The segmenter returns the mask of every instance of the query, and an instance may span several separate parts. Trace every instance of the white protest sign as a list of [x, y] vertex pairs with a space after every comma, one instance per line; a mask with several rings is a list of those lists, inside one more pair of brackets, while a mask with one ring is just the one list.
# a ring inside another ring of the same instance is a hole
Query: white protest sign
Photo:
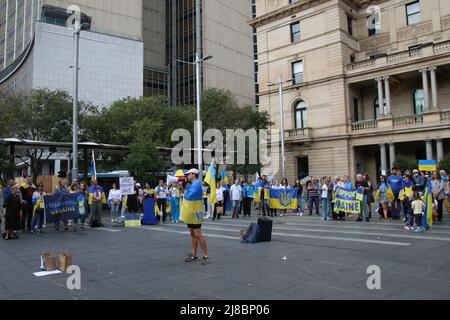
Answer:
[[134, 178], [132, 177], [122, 177], [118, 180], [120, 180], [120, 190], [123, 195], [129, 195], [134, 194]]

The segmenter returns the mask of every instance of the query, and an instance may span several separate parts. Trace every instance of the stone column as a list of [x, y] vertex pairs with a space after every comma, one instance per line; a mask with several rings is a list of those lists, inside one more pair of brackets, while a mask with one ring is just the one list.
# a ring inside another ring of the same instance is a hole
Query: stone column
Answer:
[[390, 164], [390, 168], [393, 168], [396, 160], [396, 145], [394, 143], [390, 143], [392, 144], [389, 144], [389, 154]]
[[385, 110], [385, 115], [390, 115], [391, 113], [391, 98], [390, 89], [389, 76], [387, 76], [382, 79], [384, 79], [386, 100], [386, 106], [384, 110]]
[[419, 71], [422, 73], [422, 77], [424, 96], [424, 111], [429, 111], [430, 107], [430, 102], [429, 91], [428, 80], [427, 69], [423, 69]]
[[387, 162], [387, 158], [386, 145], [384, 144], [380, 144], [381, 162], [381, 169], [383, 172], [384, 170], [386, 174], [388, 173]]
[[426, 141], [425, 139], [426, 145], [426, 155], [427, 159], [425, 160], [434, 160], [433, 153], [433, 146], [432, 141], [431, 139], [427, 139]]
[[436, 157], [438, 162], [443, 160], [444, 156], [443, 144], [443, 140], [441, 139], [437, 140], [436, 141]]
[[430, 68], [431, 87], [431, 92], [432, 100], [431, 107], [434, 108], [438, 108], [438, 92], [437, 85], [436, 70], [436, 66], [434, 66]]
[[[378, 98], [380, 109], [380, 115], [386, 115], [385, 112], [384, 108], [384, 104], [383, 89], [382, 78], [378, 78], [374, 80], [377, 82], [378, 92]], [[375, 117], [376, 119], [376, 114]]]

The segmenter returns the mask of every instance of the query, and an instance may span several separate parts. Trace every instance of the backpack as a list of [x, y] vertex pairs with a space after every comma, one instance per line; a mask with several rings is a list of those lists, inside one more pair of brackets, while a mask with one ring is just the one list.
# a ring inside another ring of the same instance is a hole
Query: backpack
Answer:
[[254, 223], [252, 223], [248, 228], [245, 233], [242, 241], [240, 242], [243, 243], [253, 243], [253, 244], [258, 242], [260, 231], [260, 227], [258, 224]]
[[100, 228], [100, 225], [98, 221], [97, 220], [93, 220], [90, 225], [91, 228]]

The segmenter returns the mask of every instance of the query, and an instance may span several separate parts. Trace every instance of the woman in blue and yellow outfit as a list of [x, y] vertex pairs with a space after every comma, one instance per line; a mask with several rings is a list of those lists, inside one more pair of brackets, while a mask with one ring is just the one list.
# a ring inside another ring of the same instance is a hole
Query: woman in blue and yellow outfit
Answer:
[[143, 225], [157, 225], [158, 223], [158, 218], [155, 211], [155, 189], [151, 188], [149, 184], [147, 183], [145, 184], [145, 188], [143, 191], [143, 200], [144, 216], [142, 222]]
[[393, 199], [395, 199], [393, 192], [389, 184], [388, 184], [386, 176], [384, 176], [384, 175], [380, 177], [379, 181], [379, 187], [375, 197], [375, 201], [380, 203], [380, 205], [383, 211], [384, 220], [387, 224], [388, 220], [389, 205]]
[[189, 184], [184, 193], [182, 212], [182, 219], [187, 225], [190, 231], [192, 246], [192, 254], [184, 261], [188, 263], [198, 260], [197, 253], [199, 243], [203, 254], [202, 264], [207, 264], [209, 261], [206, 241], [201, 230], [203, 220], [203, 216], [202, 212], [203, 208], [203, 194], [201, 181], [198, 178], [200, 172], [196, 169], [190, 169], [187, 173]]
[[179, 223], [180, 219], [180, 188], [178, 184], [173, 184], [169, 190], [170, 194], [171, 211], [172, 215], [173, 222], [176, 224]]

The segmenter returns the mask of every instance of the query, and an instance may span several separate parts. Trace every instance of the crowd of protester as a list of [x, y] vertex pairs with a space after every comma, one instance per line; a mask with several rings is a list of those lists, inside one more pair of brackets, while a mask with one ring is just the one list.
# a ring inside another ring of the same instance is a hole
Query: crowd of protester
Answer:
[[[236, 179], [232, 185], [228, 185], [224, 180], [219, 181], [216, 190], [216, 204], [210, 205], [210, 187], [203, 183], [204, 212], [206, 220], [212, 216], [212, 220], [220, 219], [229, 213], [232, 219], [251, 216], [254, 207], [259, 216], [280, 217], [290, 215], [305, 216], [319, 215], [323, 221], [352, 219], [352, 214], [347, 212], [334, 212], [335, 194], [338, 188], [349, 190], [359, 190], [364, 194], [360, 202], [360, 211], [355, 221], [370, 221], [375, 215], [386, 222], [390, 219], [397, 220], [404, 218], [405, 230], [421, 232], [421, 218], [425, 207], [423, 196], [430, 181], [435, 220], [437, 224], [442, 224], [444, 208], [449, 208], [450, 184], [447, 172], [443, 170], [433, 173], [416, 170], [403, 172], [393, 167], [389, 177], [381, 176], [375, 181], [367, 174], [358, 174], [353, 181], [349, 176], [337, 177], [307, 178], [302, 181], [297, 179], [291, 187], [287, 179], [283, 179], [281, 184], [276, 183], [273, 178], [265, 176], [259, 177], [257, 182], [251, 183], [243, 179]], [[75, 221], [65, 220], [53, 222], [55, 230], [60, 231], [62, 221], [64, 231], [69, 231], [71, 226], [75, 232], [78, 226], [84, 232], [86, 226], [96, 224], [98, 228], [104, 226], [102, 222], [102, 210], [106, 204], [110, 211], [111, 223], [119, 223], [127, 213], [137, 213], [152, 212], [149, 224], [167, 223], [168, 222], [179, 223], [184, 191], [187, 187], [187, 183], [174, 183], [168, 186], [162, 179], [155, 188], [148, 183], [142, 188], [140, 183], [135, 183], [133, 195], [122, 195], [117, 184], [113, 184], [107, 196], [97, 180], [92, 181], [90, 186], [84, 182], [78, 183], [75, 179], [69, 186], [68, 179], [60, 179], [52, 194], [56, 195], [66, 193], [82, 193], [85, 199], [81, 217]], [[40, 183], [34, 186], [31, 177], [27, 177], [24, 183], [19, 185], [11, 178], [4, 186], [0, 185], [0, 222], [1, 232], [5, 240], [17, 239], [20, 232], [43, 233], [46, 226], [46, 218], [44, 212], [44, 185]], [[278, 210], [272, 207], [269, 198], [269, 188], [296, 189], [298, 207], [294, 210]]]

